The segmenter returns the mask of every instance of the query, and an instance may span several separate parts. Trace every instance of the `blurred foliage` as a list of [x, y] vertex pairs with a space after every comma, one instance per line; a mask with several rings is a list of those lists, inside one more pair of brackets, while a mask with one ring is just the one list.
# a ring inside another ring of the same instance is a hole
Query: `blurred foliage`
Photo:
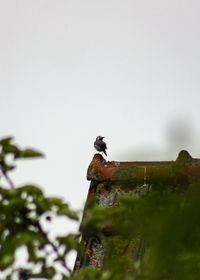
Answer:
[[[1, 174], [8, 182], [11, 188], [0, 187], [0, 279], [29, 279], [33, 278], [38, 279], [40, 278], [51, 279], [58, 274], [65, 276], [67, 271], [71, 272], [66, 263], [66, 257], [69, 251], [73, 249], [78, 250], [79, 246], [78, 241], [79, 236], [75, 235], [59, 236], [55, 239], [50, 238], [50, 232], [45, 230], [43, 219], [47, 223], [51, 223], [53, 218], [60, 216], [69, 218], [78, 221], [78, 216], [76, 212], [72, 211], [62, 199], [58, 198], [46, 197], [41, 189], [32, 185], [28, 185], [16, 188], [10, 178], [8, 173], [16, 167], [16, 160], [23, 158], [32, 158], [44, 156], [39, 152], [32, 149], [22, 149], [13, 144], [13, 139], [9, 137], [0, 140], [0, 168]], [[17, 249], [25, 245], [28, 255], [28, 266], [15, 267], [15, 254]], [[12, 156], [13, 164], [7, 163], [7, 155]], [[64, 268], [64, 273], [60, 268]]]
[[[85, 267], [71, 275], [66, 262], [66, 256], [72, 250], [79, 251], [80, 258], [84, 256], [83, 250], [79, 243], [79, 234], [73, 234], [58, 236], [53, 241], [50, 237], [50, 232], [45, 230], [42, 220], [51, 223], [53, 217], [63, 216], [78, 221], [77, 213], [71, 210], [65, 202], [59, 198], [46, 197], [40, 188], [30, 185], [15, 188], [9, 176], [9, 172], [15, 168], [17, 159], [23, 158], [42, 157], [40, 152], [30, 149], [22, 149], [13, 144], [13, 138], [5, 138], [0, 140], [0, 168], [1, 174], [8, 182], [11, 188], [0, 187], [0, 276], [6, 275], [4, 279], [39, 279], [102, 280], [199, 280], [200, 274], [200, 182], [193, 182], [192, 192], [176, 192], [169, 186], [172, 182], [167, 181], [151, 182], [153, 191], [141, 198], [126, 196], [119, 197], [119, 207], [107, 208], [99, 207], [94, 199], [89, 200], [86, 207], [85, 214], [81, 227], [84, 238], [95, 236], [105, 245], [106, 255], [102, 271], [91, 267]], [[136, 239], [144, 241], [144, 252], [143, 257], [136, 260], [131, 259], [127, 249], [128, 244]], [[15, 267], [15, 253], [20, 246], [25, 246], [28, 253], [28, 265]], [[13, 163], [7, 162], [7, 155], [12, 155]]]
[[[128, 196], [124, 196], [120, 197], [120, 207], [104, 208], [98, 207], [94, 200], [89, 201], [87, 208], [87, 214], [85, 217], [81, 228], [85, 236], [91, 236], [95, 233], [106, 245], [106, 257], [103, 272], [99, 272], [93, 271], [93, 277], [91, 268], [83, 272], [79, 272], [79, 276], [72, 278], [87, 280], [86, 274], [89, 273], [91, 279], [110, 280], [126, 279], [145, 280], [181, 280], [179, 279], [192, 280], [199, 279], [200, 275], [200, 182], [192, 183], [193, 192], [177, 192], [169, 185], [164, 181], [158, 186], [152, 186], [153, 191], [144, 197], [140, 198]], [[144, 241], [144, 254], [142, 258], [135, 261], [126, 255], [127, 248], [127, 244], [138, 238]]]

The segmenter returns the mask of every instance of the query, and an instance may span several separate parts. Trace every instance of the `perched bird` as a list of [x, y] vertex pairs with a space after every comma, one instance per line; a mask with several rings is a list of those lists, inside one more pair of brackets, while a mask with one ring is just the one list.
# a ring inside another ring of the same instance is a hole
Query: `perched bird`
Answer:
[[98, 136], [95, 141], [94, 144], [95, 149], [99, 152], [103, 152], [107, 157], [106, 148], [107, 150], [107, 146], [106, 144], [103, 140], [103, 138], [104, 138], [106, 137]]

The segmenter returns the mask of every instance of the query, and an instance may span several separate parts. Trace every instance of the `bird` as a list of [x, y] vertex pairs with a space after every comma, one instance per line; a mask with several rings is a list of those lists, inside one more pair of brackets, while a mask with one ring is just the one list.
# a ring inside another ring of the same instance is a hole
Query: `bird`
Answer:
[[94, 148], [99, 152], [103, 152], [107, 157], [106, 148], [107, 150], [107, 146], [106, 144], [103, 140], [103, 138], [104, 138], [106, 137], [98, 136], [95, 141], [94, 144]]

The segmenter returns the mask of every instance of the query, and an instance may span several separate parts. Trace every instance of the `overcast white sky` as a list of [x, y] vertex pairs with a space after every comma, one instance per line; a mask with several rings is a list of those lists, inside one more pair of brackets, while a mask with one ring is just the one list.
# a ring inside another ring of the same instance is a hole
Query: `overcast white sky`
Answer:
[[200, 157], [200, 149], [197, 144], [200, 138], [199, 122], [200, 92], [200, 2], [196, 0], [169, 0], [165, 1], [155, 0], [84, 0], [0, 0], [0, 117], [1, 123], [0, 136], [13, 135], [21, 146], [25, 147], [29, 146], [37, 148], [47, 154], [45, 159], [22, 162], [12, 177], [17, 185], [29, 182], [35, 183], [43, 188], [48, 195], [62, 196], [74, 208], [82, 209], [90, 185], [86, 180], [87, 168], [94, 154], [93, 143], [97, 135], [104, 135], [108, 146], [108, 160], [173, 160], [182, 148], [187, 149], [195, 157]]

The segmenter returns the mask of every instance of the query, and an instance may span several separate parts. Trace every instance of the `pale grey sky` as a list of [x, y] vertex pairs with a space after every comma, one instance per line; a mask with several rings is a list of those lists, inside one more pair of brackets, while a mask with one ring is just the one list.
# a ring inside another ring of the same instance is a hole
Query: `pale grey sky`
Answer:
[[[200, 19], [199, 15], [200, 5], [199, 0], [169, 0], [165, 1], [155, 0], [100, 0], [70, 0], [0, 0], [0, 102], [1, 136], [14, 135], [17, 142], [23, 146], [31, 146], [39, 149], [47, 155], [45, 159], [23, 162], [19, 164], [18, 172], [13, 173], [13, 180], [18, 184], [29, 182], [34, 182], [43, 188], [48, 195], [62, 196], [75, 208], [82, 208], [87, 195], [89, 184], [86, 180], [86, 172], [94, 153], [93, 143], [97, 135], [104, 135], [108, 145], [108, 160], [159, 160], [174, 159], [180, 149], [187, 148], [194, 157], [200, 157], [200, 149], [197, 144], [200, 138], [199, 124], [200, 120], [199, 108], [200, 104]], [[181, 137], [172, 133], [185, 124], [191, 137], [181, 142]]]

